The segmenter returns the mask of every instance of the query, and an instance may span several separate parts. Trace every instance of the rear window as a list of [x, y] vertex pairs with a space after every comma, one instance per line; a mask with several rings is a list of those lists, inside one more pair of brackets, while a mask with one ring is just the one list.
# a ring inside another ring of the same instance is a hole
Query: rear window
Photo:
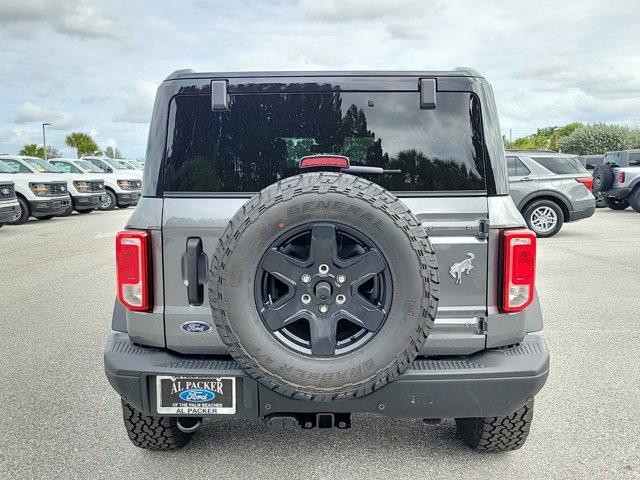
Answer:
[[451, 190], [486, 191], [483, 137], [479, 99], [470, 93], [438, 93], [436, 109], [420, 109], [418, 92], [371, 92], [346, 93], [231, 94], [229, 111], [212, 111], [210, 96], [175, 96], [170, 106], [164, 174], [164, 190], [170, 192], [256, 192], [281, 179], [304, 172], [297, 167], [302, 156], [328, 153], [348, 156], [350, 164], [377, 167], [401, 172], [365, 176], [391, 191], [410, 192]]
[[535, 161], [553, 173], [558, 174], [579, 174], [588, 173], [585, 167], [583, 166], [578, 157], [563, 157], [530, 157]]

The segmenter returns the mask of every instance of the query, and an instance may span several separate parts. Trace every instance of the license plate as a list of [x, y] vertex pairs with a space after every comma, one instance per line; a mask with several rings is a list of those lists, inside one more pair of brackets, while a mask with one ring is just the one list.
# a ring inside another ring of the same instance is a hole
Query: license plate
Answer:
[[157, 413], [162, 414], [189, 414], [200, 415], [223, 414], [236, 414], [236, 386], [235, 377], [188, 377], [156, 376], [157, 396]]

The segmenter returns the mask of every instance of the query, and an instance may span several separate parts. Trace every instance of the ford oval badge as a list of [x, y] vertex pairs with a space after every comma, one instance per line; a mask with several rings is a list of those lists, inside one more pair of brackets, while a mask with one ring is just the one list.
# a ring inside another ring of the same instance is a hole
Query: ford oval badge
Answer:
[[179, 396], [181, 400], [192, 403], [203, 403], [212, 401], [216, 395], [213, 391], [204, 389], [191, 389], [180, 392]]
[[193, 333], [202, 334], [207, 333], [212, 330], [212, 325], [206, 322], [202, 321], [189, 321], [181, 324], [180, 328], [187, 333]]

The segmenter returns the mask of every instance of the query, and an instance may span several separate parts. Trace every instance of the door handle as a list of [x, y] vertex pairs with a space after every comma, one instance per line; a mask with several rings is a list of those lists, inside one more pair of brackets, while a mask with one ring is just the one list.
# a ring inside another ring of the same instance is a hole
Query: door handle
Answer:
[[528, 182], [532, 181], [532, 178], [528, 177], [523, 177], [521, 180], [524, 182]]
[[204, 286], [207, 280], [207, 261], [206, 256], [203, 252], [202, 247], [202, 240], [197, 237], [191, 237], [187, 239], [186, 250], [184, 257], [184, 272], [183, 276], [187, 286], [187, 294], [189, 305], [202, 305], [204, 298]]

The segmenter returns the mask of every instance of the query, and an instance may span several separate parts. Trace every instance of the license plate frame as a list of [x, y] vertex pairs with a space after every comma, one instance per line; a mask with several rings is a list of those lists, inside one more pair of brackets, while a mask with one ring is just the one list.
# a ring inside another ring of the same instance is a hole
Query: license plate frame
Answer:
[[158, 414], [181, 415], [232, 415], [236, 413], [237, 396], [236, 391], [236, 377], [230, 376], [215, 377], [211, 376], [187, 375], [171, 376], [161, 375], [156, 377], [156, 410]]

